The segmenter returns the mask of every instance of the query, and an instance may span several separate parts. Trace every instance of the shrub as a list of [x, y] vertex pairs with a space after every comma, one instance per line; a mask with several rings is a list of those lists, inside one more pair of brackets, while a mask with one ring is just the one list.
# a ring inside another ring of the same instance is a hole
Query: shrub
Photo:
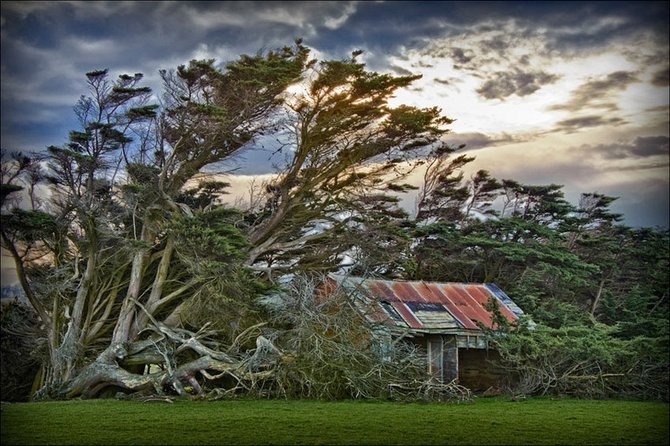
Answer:
[[3, 401], [26, 401], [30, 398], [30, 394], [33, 382], [40, 368], [40, 362], [34, 354], [36, 347], [36, 341], [38, 329], [38, 322], [33, 312], [27, 307], [12, 299], [9, 303], [3, 303], [0, 312], [0, 341], [2, 362], [0, 360], [0, 387]]

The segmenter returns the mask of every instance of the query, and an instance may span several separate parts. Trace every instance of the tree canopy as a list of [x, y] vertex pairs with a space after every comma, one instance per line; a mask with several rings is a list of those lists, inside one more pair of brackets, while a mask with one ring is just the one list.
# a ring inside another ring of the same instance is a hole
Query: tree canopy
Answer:
[[[313, 307], [304, 300], [314, 283], [308, 280], [288, 294], [281, 287], [284, 279], [317, 275], [346, 268], [354, 274], [433, 281], [494, 282], [507, 290], [541, 328], [534, 335], [519, 329], [514, 341], [530, 335], [539, 344], [565, 332], [582, 342], [598, 335], [610, 368], [623, 363], [659, 388], [656, 363], [667, 364], [668, 258], [668, 230], [628, 228], [609, 207], [616, 198], [587, 192], [576, 206], [565, 200], [561, 185], [528, 185], [509, 179], [497, 179], [484, 169], [466, 179], [463, 168], [475, 159], [448, 144], [448, 127], [453, 121], [435, 107], [390, 106], [394, 92], [411, 85], [420, 75], [397, 76], [370, 71], [359, 60], [359, 50], [343, 60], [315, 61], [299, 40], [295, 45], [240, 58], [221, 66], [213, 60], [194, 60], [173, 70], [160, 70], [163, 86], [159, 102], [140, 74], [123, 74], [113, 81], [106, 69], [85, 73], [87, 91], [73, 108], [80, 124], [63, 147], [50, 146], [46, 154], [2, 154], [2, 247], [10, 253], [33, 315], [2, 318], [27, 324], [40, 370], [32, 386], [34, 397], [100, 396], [110, 392], [205, 393], [211, 381], [228, 390], [291, 395], [369, 396], [381, 394], [384, 383], [363, 377], [372, 368], [388, 379], [420, 381], [416, 352], [398, 350], [394, 355], [409, 355], [405, 366], [385, 366], [373, 341], [360, 333], [360, 326], [341, 322], [352, 317], [343, 300], [334, 306]], [[195, 181], [197, 173], [210, 164], [225, 161], [254, 146], [263, 135], [275, 135], [287, 157], [276, 176], [256, 190], [255, 205], [240, 210], [219, 199], [231, 184], [218, 180]], [[523, 367], [544, 348], [500, 342], [508, 367]], [[424, 169], [415, 216], [399, 207], [399, 196], [416, 187], [406, 181], [414, 169]], [[567, 371], [583, 357], [577, 345], [554, 345]], [[266, 305], [282, 292], [289, 297], [283, 312]], [[656, 346], [653, 354], [641, 355], [644, 340]], [[341, 362], [348, 358], [361, 366], [347, 371]], [[334, 359], [321, 371], [315, 357]], [[337, 383], [321, 381], [331, 372], [339, 376]], [[323, 348], [307, 359], [316, 344]], [[582, 368], [592, 374], [597, 364]]]

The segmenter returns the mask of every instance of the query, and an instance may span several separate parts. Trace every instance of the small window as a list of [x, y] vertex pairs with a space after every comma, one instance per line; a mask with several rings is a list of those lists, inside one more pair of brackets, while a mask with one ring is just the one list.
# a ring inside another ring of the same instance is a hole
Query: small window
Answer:
[[413, 302], [407, 302], [406, 304], [413, 312], [420, 311], [426, 311], [445, 312], [447, 311], [443, 305], [435, 303]]
[[379, 301], [380, 305], [391, 318], [398, 321], [403, 322], [403, 318], [402, 318], [391, 304], [385, 301]]

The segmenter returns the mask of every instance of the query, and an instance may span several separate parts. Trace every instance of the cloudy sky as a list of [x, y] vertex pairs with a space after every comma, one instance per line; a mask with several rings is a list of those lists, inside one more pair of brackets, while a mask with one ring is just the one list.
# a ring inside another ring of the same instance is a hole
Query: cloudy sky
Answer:
[[[14, 150], [43, 150], [47, 145], [64, 143], [69, 130], [76, 127], [72, 106], [84, 90], [84, 72], [105, 67], [113, 74], [144, 72], [147, 82], [159, 91], [158, 70], [174, 68], [192, 59], [214, 58], [223, 63], [242, 54], [283, 46], [300, 36], [319, 58], [344, 58], [356, 49], [366, 50], [362, 58], [373, 71], [424, 75], [408, 90], [399, 92], [394, 102], [422, 106], [439, 106], [445, 115], [455, 119], [448, 142], [464, 144], [477, 159], [472, 167], [488, 169], [495, 176], [534, 184], [563, 183], [567, 197], [574, 202], [581, 192], [598, 192], [620, 197], [613, 209], [625, 214], [625, 223], [635, 226], [668, 226], [668, 187], [669, 165], [668, 132], [668, 2], [256, 2], [1, 2], [1, 114], [2, 148]], [[261, 153], [238, 160], [242, 173], [264, 173], [270, 169], [266, 154]]]

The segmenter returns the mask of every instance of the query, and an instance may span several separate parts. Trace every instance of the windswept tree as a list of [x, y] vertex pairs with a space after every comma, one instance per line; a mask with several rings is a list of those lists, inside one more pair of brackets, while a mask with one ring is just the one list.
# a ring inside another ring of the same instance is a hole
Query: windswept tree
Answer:
[[[354, 56], [340, 61], [313, 62], [299, 41], [295, 46], [237, 59], [219, 68], [211, 61], [193, 61], [172, 71], [161, 71], [165, 89], [161, 108], [154, 104], [151, 91], [141, 85], [142, 75], [123, 75], [111, 82], [106, 69], [87, 73], [90, 94], [81, 98], [75, 109], [82, 128], [71, 132], [68, 145], [50, 148], [43, 176], [50, 183], [52, 200], [39, 233], [30, 233], [17, 222], [11, 234], [3, 232], [3, 245], [18, 250], [38, 246], [48, 254], [40, 264], [30, 263], [27, 257], [14, 256], [23, 281], [46, 333], [46, 355], [40, 381], [42, 396], [96, 396], [109, 391], [202, 391], [201, 381], [222, 373], [242, 379], [259, 380], [261, 363], [272, 358], [276, 349], [255, 329], [266, 322], [253, 298], [272, 284], [273, 270], [325, 270], [335, 267], [355, 242], [348, 231], [370, 227], [365, 215], [380, 215], [381, 195], [369, 195], [399, 181], [409, 168], [403, 163], [415, 150], [437, 143], [450, 121], [436, 108], [389, 107], [388, 100], [398, 88], [407, 87], [417, 76], [398, 77], [370, 72]], [[286, 139], [290, 156], [285, 170], [265, 188], [266, 201], [259, 209], [245, 213], [222, 205], [216, 200], [227, 184], [213, 181], [188, 190], [185, 185], [206, 165], [226, 159], [255, 144], [257, 137], [272, 132]], [[12, 195], [18, 187], [8, 180], [2, 194]], [[243, 352], [254, 345], [252, 334], [257, 337], [253, 361]], [[357, 198], [369, 196], [367, 204]]]
[[[216, 268], [235, 260], [227, 250], [221, 249], [215, 255], [216, 259], [228, 258], [225, 262], [214, 263], [215, 268], [203, 270], [200, 266], [190, 272], [193, 277], [171, 290], [166, 289], [174, 252], [183, 259], [199, 255], [191, 252], [181, 252], [184, 242], [175, 247], [175, 239], [185, 235], [169, 223], [192, 214], [187, 204], [179, 201], [185, 183], [206, 165], [229, 158], [266, 129], [273, 113], [281, 103], [277, 96], [301, 76], [307, 62], [307, 49], [298, 43], [295, 48], [286, 47], [263, 55], [243, 56], [238, 60], [228, 63], [223, 71], [216, 69], [213, 60], [190, 62], [188, 66], [179, 66], [176, 72], [161, 71], [165, 87], [164, 95], [166, 108], [161, 118], [160, 143], [151, 164], [130, 165], [130, 171], [136, 170], [144, 176], [131, 178], [131, 186], [136, 186], [137, 198], [143, 202], [136, 218], [141, 219], [141, 230], [133, 235], [143, 248], [136, 251], [133, 258], [129, 284], [114, 331], [112, 345], [133, 341], [150, 320], [149, 316], [170, 306], [199, 291], [207, 278], [221, 277], [221, 271]], [[228, 216], [218, 228], [222, 233], [210, 228], [219, 241], [233, 250], [241, 246], [239, 239], [243, 237]], [[136, 306], [140, 295], [147, 292], [143, 285], [152, 256], [158, 263], [144, 311]], [[191, 237], [207, 237], [206, 233], [189, 232]], [[181, 276], [171, 276], [171, 283], [180, 282]], [[199, 242], [204, 246], [213, 240], [202, 238]], [[183, 307], [178, 307], [175, 314], [179, 314]], [[189, 227], [187, 221], [180, 228]], [[161, 248], [158, 255], [155, 250], [157, 246]]]
[[[342, 238], [348, 228], [360, 226], [366, 218], [366, 209], [358, 198], [384, 195], [390, 185], [398, 185], [413, 166], [407, 162], [418, 150], [438, 143], [452, 121], [441, 115], [438, 108], [421, 109], [407, 106], [390, 107], [388, 102], [396, 90], [409, 85], [421, 76], [395, 76], [370, 72], [357, 59], [361, 52], [354, 52], [349, 59], [322, 62], [313, 67], [305, 84], [291, 92], [286, 99], [289, 114], [286, 124], [285, 140], [292, 153], [285, 168], [267, 188], [268, 198], [265, 209], [258, 213], [252, 223], [249, 237], [253, 247], [246, 263], [267, 270], [308, 267], [317, 261], [327, 268], [339, 264], [342, 253], [355, 244], [351, 237]], [[317, 248], [319, 259], [313, 257]], [[284, 257], [290, 252], [290, 262]]]
[[[46, 332], [49, 358], [41, 375], [45, 388], [72, 379], [85, 353], [85, 346], [101, 331], [103, 324], [93, 317], [107, 317], [114, 303], [114, 298], [107, 299], [106, 294], [111, 286], [104, 274], [114, 258], [108, 253], [120, 239], [122, 224], [119, 204], [113, 200], [113, 182], [132, 142], [128, 134], [132, 126], [155, 117], [156, 106], [147, 105], [150, 89], [138, 85], [143, 75], [122, 75], [115, 81], [110, 81], [106, 69], [86, 73], [89, 95], [80, 98], [75, 107], [81, 128], [70, 133], [68, 143], [63, 147], [49, 146], [48, 154], [36, 169], [42, 179], [51, 185], [51, 201], [29, 212], [12, 211], [7, 217], [7, 229], [17, 236], [12, 240], [3, 236], [3, 246], [11, 252], [33, 246], [37, 240], [41, 249], [47, 249], [47, 254], [38, 265], [13, 255], [20, 281]], [[38, 231], [26, 232], [26, 219], [30, 219]], [[19, 162], [17, 168], [19, 174], [22, 166]], [[111, 279], [118, 286], [119, 280]]]
[[[149, 353], [130, 346], [155, 317], [168, 317], [179, 303], [211, 284], [212, 275], [242, 260], [239, 251], [247, 246], [244, 235], [233, 226], [235, 212], [204, 216], [193, 212], [179, 199], [185, 197], [181, 187], [203, 166], [231, 155], [255, 136], [274, 109], [280, 105], [277, 95], [301, 76], [308, 52], [301, 45], [254, 57], [244, 56], [221, 72], [209, 60], [179, 67], [176, 73], [163, 73], [168, 97], [164, 111], [159, 114], [158, 105], [149, 103], [152, 90], [141, 85], [142, 74], [122, 75], [112, 82], [106, 69], [86, 73], [89, 94], [80, 99], [74, 109], [82, 128], [69, 133], [69, 141], [64, 147], [50, 147], [46, 162], [41, 164], [43, 177], [51, 186], [51, 201], [41, 214], [15, 211], [3, 216], [3, 246], [13, 253], [20, 280], [45, 329], [48, 352], [41, 380], [43, 395], [96, 393], [106, 386], [138, 387], [154, 381], [132, 381], [142, 362], [125, 360], [130, 353]], [[3, 205], [21, 186], [16, 181], [30, 178], [30, 162], [18, 157], [3, 179]], [[49, 252], [38, 265], [23, 252], [38, 247]], [[209, 248], [211, 257], [200, 263], [192, 261]], [[196, 270], [202, 274], [192, 280], [186, 278]], [[39, 231], [28, 230], [28, 218]]]

